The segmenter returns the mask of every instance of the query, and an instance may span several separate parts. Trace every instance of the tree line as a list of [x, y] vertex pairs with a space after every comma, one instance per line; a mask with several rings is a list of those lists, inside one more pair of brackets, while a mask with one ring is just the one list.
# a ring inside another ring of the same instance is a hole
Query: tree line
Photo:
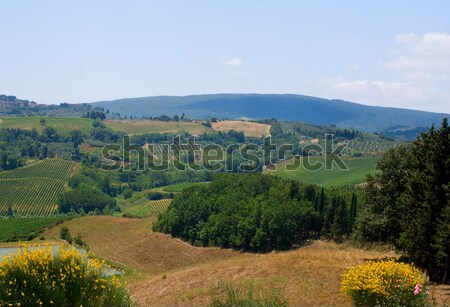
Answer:
[[447, 119], [444, 119], [440, 128], [432, 127], [427, 133], [422, 133], [412, 144], [397, 147], [388, 151], [378, 164], [379, 173], [374, 176], [369, 176], [366, 191], [366, 200], [365, 205], [358, 219], [355, 232], [355, 237], [358, 241], [369, 242], [384, 242], [389, 243], [404, 251], [407, 256], [416, 264], [427, 270], [431, 278], [436, 281], [449, 281], [450, 259], [450, 131]]
[[[307, 239], [323, 236], [340, 242], [350, 234], [357, 209], [357, 197], [352, 188], [347, 188], [326, 190], [317, 186], [285, 181], [277, 177], [259, 173], [253, 174], [224, 174], [215, 175], [212, 182], [205, 186], [195, 186], [187, 189], [173, 201], [166, 212], [160, 215], [154, 230], [165, 232], [190, 242], [195, 245], [208, 246], [216, 246], [256, 251], [284, 250], [303, 243]], [[353, 206], [351, 211], [349, 204]]]

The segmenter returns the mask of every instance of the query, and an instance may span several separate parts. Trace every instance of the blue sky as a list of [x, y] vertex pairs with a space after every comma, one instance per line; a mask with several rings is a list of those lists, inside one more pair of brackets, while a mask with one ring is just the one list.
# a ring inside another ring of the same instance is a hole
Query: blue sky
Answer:
[[450, 1], [223, 1], [181, 1], [0, 1], [0, 94], [9, 94], [43, 103], [80, 102], [158, 95], [182, 95], [212, 93], [293, 93], [329, 98], [338, 98], [372, 105], [389, 106], [450, 113]]

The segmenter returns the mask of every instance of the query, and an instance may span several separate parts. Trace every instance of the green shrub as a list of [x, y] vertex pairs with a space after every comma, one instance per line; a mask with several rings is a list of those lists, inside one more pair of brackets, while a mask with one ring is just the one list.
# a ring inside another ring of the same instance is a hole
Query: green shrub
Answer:
[[67, 226], [63, 226], [60, 231], [60, 238], [66, 241], [70, 244], [72, 243], [72, 237], [69, 230]]

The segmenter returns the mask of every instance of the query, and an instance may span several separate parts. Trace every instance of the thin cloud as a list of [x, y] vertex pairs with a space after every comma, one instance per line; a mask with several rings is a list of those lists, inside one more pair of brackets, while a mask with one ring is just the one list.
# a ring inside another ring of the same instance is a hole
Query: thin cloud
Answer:
[[242, 61], [238, 58], [233, 58], [228, 60], [224, 63], [228, 66], [234, 67], [238, 67], [242, 65]]
[[424, 34], [410, 33], [401, 33], [394, 37], [395, 49], [381, 66], [383, 70], [383, 75], [376, 78], [369, 76], [359, 79], [353, 79], [342, 77], [331, 78], [323, 81], [322, 85], [328, 88], [334, 96], [345, 99], [372, 105], [412, 108], [439, 112], [443, 111], [449, 113], [450, 90], [448, 86], [450, 79], [450, 34], [444, 33], [428, 33]]

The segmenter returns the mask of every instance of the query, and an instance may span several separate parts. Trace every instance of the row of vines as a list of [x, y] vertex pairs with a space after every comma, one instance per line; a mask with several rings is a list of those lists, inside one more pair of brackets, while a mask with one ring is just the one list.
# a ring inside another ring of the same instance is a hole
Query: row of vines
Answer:
[[59, 195], [65, 191], [65, 184], [75, 171], [77, 166], [76, 162], [58, 159], [47, 159], [27, 166], [10, 171], [0, 172], [0, 216], [6, 216], [11, 214], [23, 216], [47, 216], [55, 213], [57, 206], [57, 200]]

